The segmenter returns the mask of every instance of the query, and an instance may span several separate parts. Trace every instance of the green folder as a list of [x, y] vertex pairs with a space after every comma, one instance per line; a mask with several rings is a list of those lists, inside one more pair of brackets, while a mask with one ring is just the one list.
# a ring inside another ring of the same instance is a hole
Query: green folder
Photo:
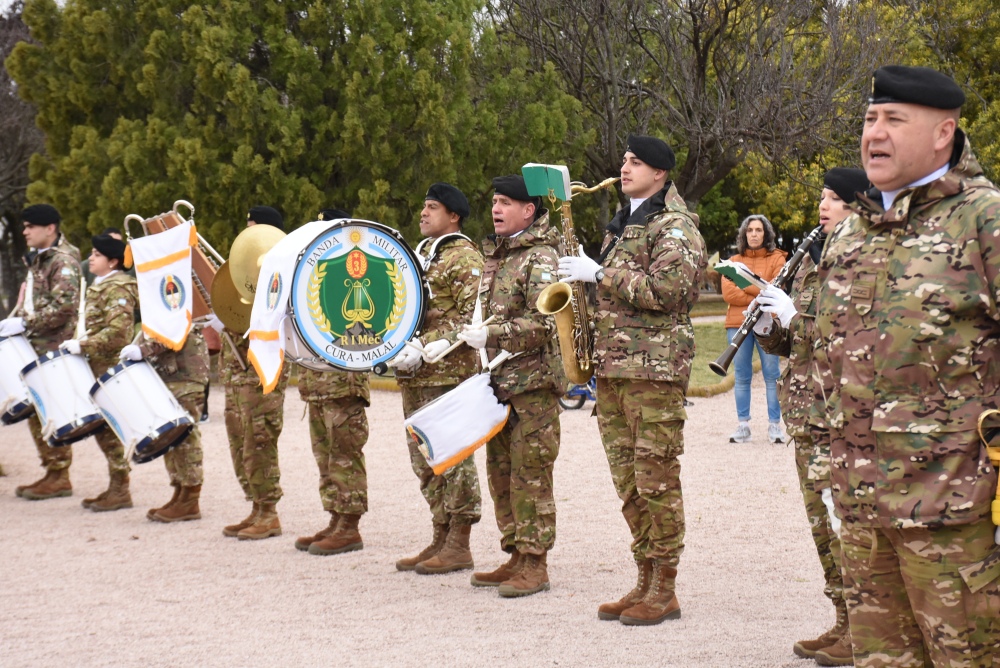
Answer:
[[559, 200], [565, 201], [571, 199], [571, 188], [568, 168], [564, 165], [549, 165], [534, 163], [527, 163], [522, 168], [522, 173], [528, 193], [531, 197], [547, 197], [552, 196]]

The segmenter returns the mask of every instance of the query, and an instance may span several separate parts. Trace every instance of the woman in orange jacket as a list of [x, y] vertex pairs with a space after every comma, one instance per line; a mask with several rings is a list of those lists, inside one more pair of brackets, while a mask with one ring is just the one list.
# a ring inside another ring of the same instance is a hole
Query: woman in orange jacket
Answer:
[[[780, 426], [781, 415], [777, 389], [777, 381], [780, 374], [779, 357], [764, 352], [751, 330], [736, 354], [733, 363], [735, 374], [735, 395], [739, 424], [737, 429], [729, 438], [730, 443], [745, 443], [751, 440], [750, 423], [750, 410], [753, 349], [757, 349], [765, 382], [769, 421], [768, 438], [771, 443], [780, 443], [786, 441]], [[741, 262], [757, 275], [769, 282], [775, 278], [785, 263], [787, 254], [782, 250], [776, 248], [774, 230], [770, 221], [763, 215], [750, 215], [742, 221], [737, 236], [737, 254], [729, 258], [731, 262]], [[722, 295], [728, 306], [726, 318], [727, 337], [730, 343], [745, 318], [743, 314], [760, 291], [753, 286], [742, 289], [730, 280], [722, 280]]]

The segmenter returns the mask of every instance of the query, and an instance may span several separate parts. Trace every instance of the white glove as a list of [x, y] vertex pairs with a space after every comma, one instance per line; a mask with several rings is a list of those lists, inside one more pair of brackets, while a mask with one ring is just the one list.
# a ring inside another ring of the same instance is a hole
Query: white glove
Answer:
[[770, 333], [773, 323], [773, 316], [767, 312], [763, 312], [753, 328], [755, 333], [761, 336], [765, 336]]
[[129, 344], [122, 349], [119, 356], [121, 360], [139, 361], [143, 358], [142, 352], [139, 346], [134, 344]]
[[558, 275], [562, 277], [560, 282], [569, 282], [578, 281], [596, 283], [596, 273], [601, 269], [601, 265], [586, 255], [581, 245], [578, 256], [565, 256], [560, 258], [558, 264]]
[[24, 319], [20, 317], [12, 317], [0, 321], [0, 336], [7, 337], [17, 335], [23, 333], [25, 330]]
[[[411, 346], [407, 345], [393, 358], [386, 364], [399, 370], [405, 372], [410, 372], [414, 371], [421, 365], [422, 361], [421, 352]], [[412, 342], [420, 347], [420, 339], [416, 339]]]
[[755, 299], [763, 311], [771, 314], [778, 319], [783, 327], [787, 328], [792, 319], [797, 313], [795, 306], [790, 297], [781, 289], [773, 285], [769, 285], [761, 291], [760, 295]]
[[437, 361], [441, 354], [450, 347], [450, 343], [445, 339], [440, 339], [429, 343], [424, 347], [422, 357], [423, 361], [430, 363]]
[[64, 350], [72, 354], [77, 355], [81, 354], [81, 349], [80, 342], [75, 339], [71, 339], [63, 342], [59, 347]]
[[217, 315], [213, 313], [211, 317], [205, 324], [206, 326], [211, 328], [219, 333], [223, 330], [225, 326], [221, 320]]
[[471, 347], [478, 350], [485, 348], [488, 337], [488, 328], [465, 325], [460, 333], [457, 334], [457, 338], [465, 342]]

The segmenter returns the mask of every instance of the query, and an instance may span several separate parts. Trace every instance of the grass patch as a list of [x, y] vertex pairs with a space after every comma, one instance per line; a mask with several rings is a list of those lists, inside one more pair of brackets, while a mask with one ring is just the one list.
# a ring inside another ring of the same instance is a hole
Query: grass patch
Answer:
[[728, 345], [726, 330], [722, 323], [702, 323], [693, 325], [695, 333], [696, 351], [693, 363], [690, 381], [690, 387], [696, 387], [712, 385], [720, 382], [724, 379], [717, 375], [709, 369], [708, 364], [716, 359]]
[[724, 316], [727, 312], [727, 304], [723, 301], [703, 301], [699, 300], [692, 308], [690, 315], [691, 317], [708, 316]]

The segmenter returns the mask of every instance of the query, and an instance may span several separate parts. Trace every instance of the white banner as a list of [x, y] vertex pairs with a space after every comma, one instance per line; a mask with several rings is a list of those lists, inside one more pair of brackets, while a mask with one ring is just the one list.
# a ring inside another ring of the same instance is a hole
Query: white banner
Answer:
[[193, 223], [187, 222], [165, 231], [129, 241], [129, 247], [136, 272], [143, 332], [149, 338], [157, 341], [178, 352], [184, 345], [192, 324], [192, 286], [191, 247], [197, 243], [197, 234]]

